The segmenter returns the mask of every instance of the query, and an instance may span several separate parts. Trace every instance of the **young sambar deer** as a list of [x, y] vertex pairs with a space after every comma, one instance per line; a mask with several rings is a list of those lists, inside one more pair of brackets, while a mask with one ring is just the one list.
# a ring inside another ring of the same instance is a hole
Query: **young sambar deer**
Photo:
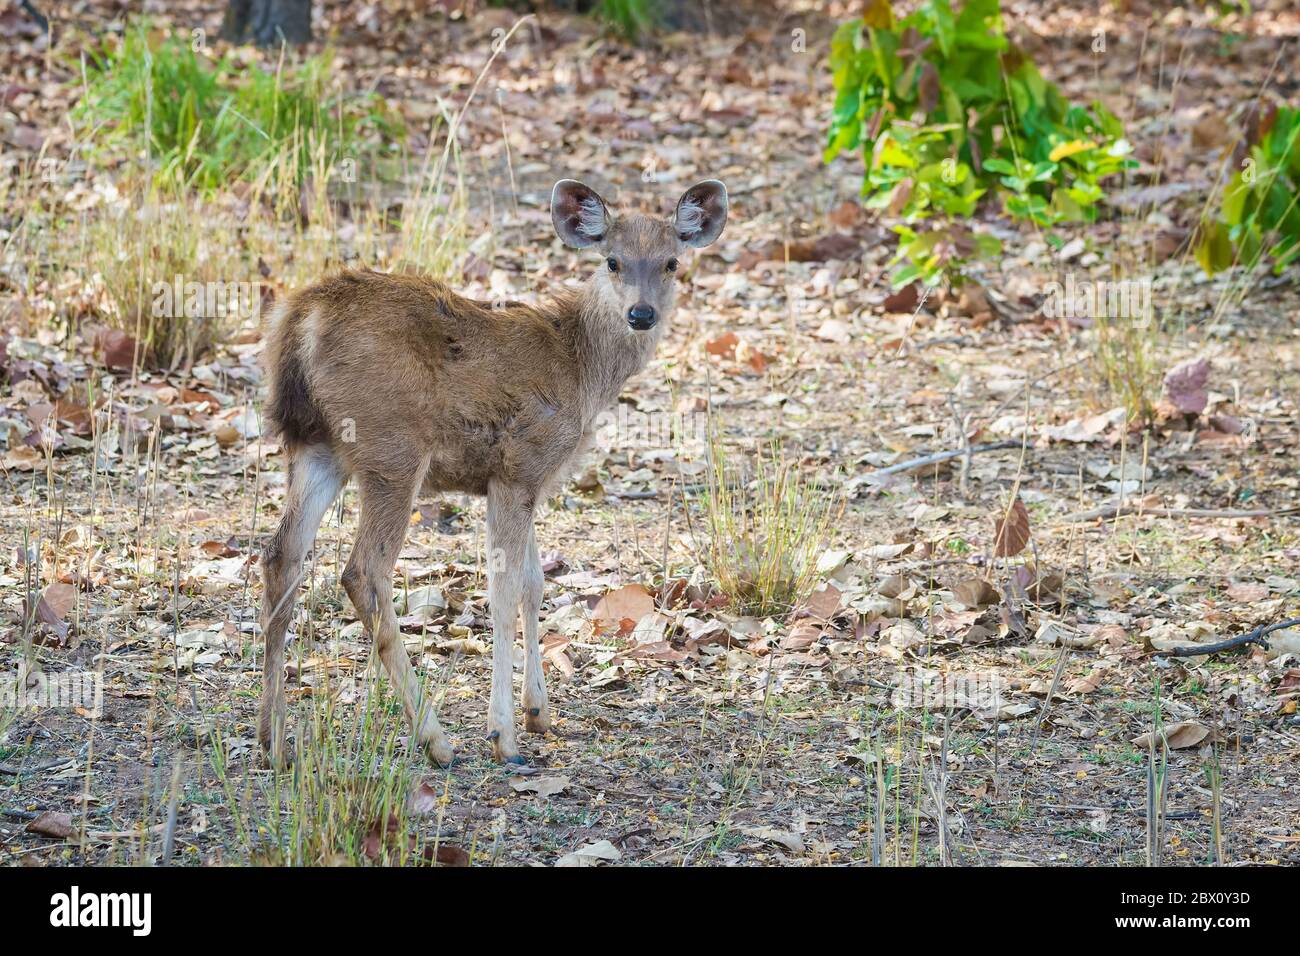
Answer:
[[536, 508], [570, 474], [588, 447], [597, 415], [615, 401], [626, 380], [648, 363], [672, 310], [680, 254], [716, 240], [727, 221], [728, 197], [722, 182], [705, 180], [685, 191], [669, 221], [638, 214], [615, 217], [597, 192], [574, 180], [562, 180], [552, 190], [553, 227], [567, 246], [600, 251], [604, 264], [579, 290], [567, 290], [542, 305], [495, 308], [462, 297], [432, 278], [354, 270], [334, 275], [289, 297], [273, 316], [265, 353], [271, 386], [267, 413], [288, 458], [288, 488], [278, 528], [263, 554], [264, 590], [260, 617], [266, 648], [258, 739], [272, 764], [285, 761], [284, 645], [304, 564], [323, 516], [349, 477], [358, 479], [359, 529], [341, 581], [395, 686], [417, 741], [437, 763], [448, 764], [454, 753], [403, 647], [393, 604], [392, 576], [417, 493], [460, 492], [486, 496], [489, 602], [493, 633], [493, 672], [487, 728], [497, 761], [524, 763], [516, 744], [512, 674], [516, 622], [522, 611], [525, 654], [523, 697], [526, 730], [546, 733], [551, 717], [537, 634], [544, 579], [533, 529]]

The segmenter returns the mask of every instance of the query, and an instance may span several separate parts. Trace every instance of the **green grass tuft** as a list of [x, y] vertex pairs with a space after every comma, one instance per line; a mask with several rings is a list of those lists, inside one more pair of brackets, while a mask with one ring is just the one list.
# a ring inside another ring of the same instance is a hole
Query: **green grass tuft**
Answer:
[[163, 179], [177, 179], [207, 192], [239, 179], [253, 180], [281, 155], [286, 143], [302, 153], [296, 167], [305, 170], [318, 143], [325, 145], [331, 164], [372, 150], [379, 144], [404, 138], [401, 123], [374, 94], [347, 100], [331, 86], [332, 54], [326, 53], [288, 65], [283, 55], [271, 72], [254, 63], [242, 67], [229, 54], [214, 60], [175, 36], [160, 37], [140, 24], [117, 40], [89, 53], [84, 80], [86, 93], [72, 114], [82, 134], [103, 131], [103, 143], [110, 147], [126, 147], [149, 161]]

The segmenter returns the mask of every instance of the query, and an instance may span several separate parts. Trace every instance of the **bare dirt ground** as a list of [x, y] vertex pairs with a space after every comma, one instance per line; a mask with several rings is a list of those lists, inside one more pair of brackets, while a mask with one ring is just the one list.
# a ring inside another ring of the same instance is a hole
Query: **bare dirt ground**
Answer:
[[[1007, 249], [964, 295], [895, 296], [884, 278], [891, 234], [857, 210], [861, 160], [819, 161], [831, 91], [824, 56], [837, 15], [784, 4], [767, 20], [733, 36], [671, 35], [647, 51], [604, 40], [587, 20], [548, 16], [507, 45], [465, 121], [466, 176], [477, 230], [491, 235], [465, 271], [472, 294], [520, 297], [583, 276], [594, 264], [554, 242], [545, 203], [554, 179], [576, 175], [624, 205], [664, 211], [688, 184], [709, 175], [728, 182], [733, 212], [723, 239], [688, 266], [677, 318], [657, 361], [625, 390], [618, 433], [545, 512], [537, 531], [548, 575], [543, 623], [556, 734], [521, 741], [535, 773], [513, 776], [491, 762], [484, 734], [490, 667], [480, 503], [421, 501], [400, 564], [408, 651], [441, 697], [441, 716], [461, 758], [445, 772], [415, 757], [415, 774], [435, 798], [411, 826], [471, 852], [473, 864], [545, 864], [604, 840], [623, 864], [1143, 864], [1148, 858], [1150, 752], [1139, 735], [1182, 724], [1168, 756], [1161, 861], [1204, 866], [1220, 854], [1227, 863], [1300, 863], [1300, 639], [1276, 633], [1273, 648], [1178, 659], [1155, 653], [1184, 641], [1217, 640], [1297, 614], [1298, 576], [1297, 495], [1298, 296], [1294, 284], [1264, 279], [1227, 314], [1215, 314], [1231, 277], [1207, 281], [1174, 243], [1153, 269], [1163, 320], [1157, 374], [1187, 359], [1208, 359], [1207, 409], [1197, 416], [1167, 412], [1147, 431], [1127, 429], [1090, 350], [1088, 328], [1043, 317], [1043, 288], [1066, 271], [1101, 277], [1116, 249], [1187, 229], [1201, 200], [1183, 195], [1061, 235], [1082, 244], [1064, 259], [1029, 230], [990, 216]], [[110, 448], [83, 429], [40, 460], [8, 451], [0, 500], [5, 672], [21, 660], [25, 593], [47, 593], [34, 653], [46, 673], [103, 670], [104, 713], [21, 712], [0, 735], [0, 861], [16, 864], [158, 862], [174, 793], [176, 859], [189, 864], [245, 861], [262, 852], [235, 835], [229, 793], [261, 821], [271, 774], [256, 764], [258, 550], [274, 527], [284, 486], [278, 447], [259, 432], [258, 343], [249, 335], [184, 372], [118, 378], [114, 397], [146, 421], [138, 448]], [[1295, 96], [1297, 16], [1273, 11], [1226, 29], [1203, 17], [1152, 26], [1146, 11], [1072, 13], [1080, 4], [1020, 4], [1010, 25], [1070, 96], [1111, 102], [1142, 151], [1165, 151], [1165, 179], [1206, 184], [1217, 154], [1206, 133], [1259, 87], [1288, 36], [1292, 68], [1276, 71]], [[788, 618], [747, 619], [701, 599], [700, 446], [662, 434], [674, 412], [698, 426], [710, 404], [717, 427], [740, 448], [782, 438], [791, 463], [845, 503], [820, 566], [818, 594]], [[338, 39], [340, 64], [360, 89], [373, 84], [413, 119], [464, 99], [508, 13], [483, 9], [474, 18], [380, 41], [349, 19]], [[371, 651], [338, 582], [357, 512], [350, 492], [319, 537], [290, 654], [290, 697], [300, 709], [331, 693], [348, 709], [366, 704]], [[104, 373], [87, 342], [42, 325], [71, 281], [28, 295], [0, 284], [10, 337], [0, 417], [20, 418]], [[1005, 439], [1016, 445], [881, 479], [872, 470], [931, 452]], [[1021, 501], [1030, 544], [1014, 557], [995, 557], [995, 521]], [[27, 87], [71, 79], [35, 51], [16, 77]], [[58, 118], [33, 95], [10, 104], [25, 124], [56, 131]], [[1087, 49], [1095, 27], [1109, 32], [1105, 57]], [[1124, 513], [1086, 516], [1123, 498]], [[229, 762], [219, 782], [213, 748]]]

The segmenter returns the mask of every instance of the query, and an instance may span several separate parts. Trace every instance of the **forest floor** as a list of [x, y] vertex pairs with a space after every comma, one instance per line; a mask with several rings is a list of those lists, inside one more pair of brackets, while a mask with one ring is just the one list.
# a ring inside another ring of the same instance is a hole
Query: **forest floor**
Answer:
[[[1012, 32], [1072, 99], [1101, 99], [1125, 120], [1142, 166], [1099, 223], [1059, 230], [1060, 247], [991, 211], [982, 217], [1006, 250], [959, 293], [895, 294], [886, 281], [893, 235], [858, 208], [861, 158], [820, 159], [832, 94], [825, 56], [837, 18], [792, 4], [732, 36], [668, 35], [646, 50], [603, 39], [590, 20], [548, 16], [509, 39], [466, 114], [461, 140], [473, 236], [462, 285], [477, 298], [526, 298], [596, 267], [554, 240], [546, 204], [556, 178], [583, 178], [619, 206], [663, 212], [696, 179], [724, 179], [733, 203], [726, 233], [685, 268], [677, 316], [654, 363], [625, 389], [616, 434], [542, 514], [537, 533], [547, 570], [543, 627], [556, 732], [521, 738], [526, 771], [494, 765], [484, 735], [491, 662], [479, 501], [420, 501], [398, 569], [406, 646], [431, 687], [460, 759], [448, 770], [403, 757], [415, 795], [403, 823], [423, 841], [462, 848], [474, 865], [612, 861], [628, 864], [1145, 864], [1153, 831], [1163, 864], [1300, 863], [1300, 633], [1276, 632], [1270, 648], [1177, 659], [1157, 652], [1298, 616], [1297, 478], [1300, 296], [1294, 284], [1261, 276], [1236, 302], [1232, 273], [1208, 280], [1181, 247], [1211, 185], [1227, 130], [1267, 79], [1295, 104], [1298, 15], [1277, 10], [1226, 26], [1200, 14], [1154, 24], [1137, 0], [1124, 15], [1073, 3], [1007, 4]], [[0, 863], [158, 863], [166, 843], [185, 864], [277, 859], [288, 809], [271, 795], [305, 788], [259, 767], [255, 721], [261, 682], [257, 560], [284, 500], [283, 456], [261, 429], [257, 331], [248, 328], [182, 372], [114, 373], [71, 318], [93, 320], [99, 299], [73, 254], [61, 261], [5, 265], [0, 278], [0, 424], [0, 673], [29, 656], [46, 673], [101, 672], [103, 711], [48, 709], [0, 715]], [[781, 439], [787, 460], [840, 510], [819, 563], [818, 592], [790, 616], [746, 617], [702, 599], [704, 416], [739, 448]], [[1104, 278], [1125, 249], [1147, 249], [1163, 325], [1149, 346], [1156, 399], [1168, 368], [1205, 358], [1204, 412], [1183, 414], [1164, 401], [1154, 425], [1131, 430], [1096, 358], [1096, 329], [1042, 314], [1049, 282]], [[336, 68], [355, 89], [376, 89], [418, 129], [445, 103], [460, 108], [511, 13], [484, 8], [466, 21], [375, 22], [365, 8], [338, 24]], [[370, 649], [338, 581], [357, 515], [351, 490], [320, 532], [290, 653], [289, 691], [301, 743], [312, 708], [333, 699], [337, 734], [374, 699]], [[5, 154], [68, 154], [65, 111], [77, 88], [73, 64], [25, 34], [5, 47]], [[114, 187], [112, 167], [57, 185], [66, 209], [92, 216]], [[108, 382], [143, 427], [103, 431], [86, 404], [87, 384]], [[873, 470], [931, 453], [1002, 440], [1006, 447], [882, 478]], [[995, 524], [1019, 500], [1029, 545], [1013, 557], [995, 556]], [[281, 293], [301, 276], [269, 261], [264, 280]], [[1165, 780], [1162, 828], [1148, 810], [1152, 778]], [[1140, 739], [1159, 723], [1171, 736], [1167, 752]], [[57, 440], [22, 441], [53, 414]], [[35, 627], [23, 626], [29, 596], [41, 595]], [[1107, 30], [1107, 53], [1090, 52], [1095, 28]], [[685, 417], [685, 441], [666, 433], [674, 415]], [[1270, 70], [1288, 41], [1291, 68]]]

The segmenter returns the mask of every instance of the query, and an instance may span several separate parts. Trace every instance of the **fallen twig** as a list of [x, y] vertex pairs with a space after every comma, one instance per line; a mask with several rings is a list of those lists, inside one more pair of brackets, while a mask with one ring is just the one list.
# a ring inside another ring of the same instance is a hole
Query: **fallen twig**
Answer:
[[[109, 842], [121, 839], [128, 839], [143, 836], [153, 836], [164, 832], [166, 824], [160, 823], [145, 829], [137, 828], [126, 830], [87, 830], [85, 835], [88, 840], [99, 842]], [[48, 811], [35, 811], [18, 808], [6, 808], [0, 811], [0, 815], [11, 819], [33, 821], [44, 815]], [[76, 829], [78, 821], [73, 821], [68, 817], [69, 825]], [[35, 835], [48, 835], [39, 832]]]
[[1267, 650], [1269, 646], [1266, 635], [1274, 631], [1300, 625], [1300, 618], [1298, 618], [1261, 626], [1249, 632], [1231, 639], [1211, 644], [1182, 646], [1155, 652], [1162, 655], [1181, 657], [1200, 656], [1219, 652], [1248, 644], [1256, 644]]
[[1018, 440], [1002, 440], [940, 452], [912, 459], [874, 470], [863, 477], [868, 480], [902, 472], [959, 457], [1012, 448], [1022, 448], [1022, 442]]
[[1163, 508], [1148, 508], [1136, 506], [1125, 509], [1132, 502], [1116, 502], [1100, 507], [1067, 515], [1062, 520], [1068, 523], [1114, 518], [1122, 514], [1131, 515], [1145, 515], [1170, 518], [1189, 517], [1231, 519], [1280, 516], [1300, 512], [1300, 507], [1291, 507], [1275, 509], [1210, 509], [1188, 508], [1179, 509]]
[[29, 0], [19, 0], [20, 6], [28, 13], [44, 33], [48, 35], [50, 31], [48, 18], [41, 13]]
[[13, 765], [5, 763], [0, 763], [0, 774], [15, 776], [25, 776], [68, 765], [73, 762], [73, 758], [57, 758], [42, 763], [27, 765]]

